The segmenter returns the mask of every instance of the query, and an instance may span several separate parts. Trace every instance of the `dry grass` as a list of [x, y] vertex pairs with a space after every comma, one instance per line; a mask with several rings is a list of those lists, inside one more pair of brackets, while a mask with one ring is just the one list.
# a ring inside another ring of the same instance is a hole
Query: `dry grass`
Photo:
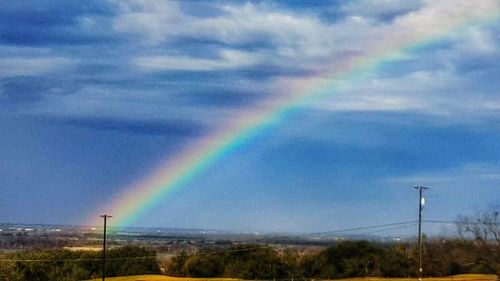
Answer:
[[[241, 281], [243, 280], [231, 278], [193, 278], [173, 277], [158, 275], [135, 275], [137, 276], [114, 277], [106, 278], [106, 280], [113, 281]], [[425, 278], [422, 280], [429, 281], [498, 281], [497, 276], [493, 275], [473, 274], [466, 274], [462, 275], [459, 275], [447, 277]], [[418, 278], [388, 278], [366, 277], [361, 278], [352, 278], [336, 280], [334, 281], [416, 281]], [[102, 279], [94, 279], [94, 281], [98, 281]]]
[[[159, 275], [134, 275], [136, 276], [113, 277], [109, 277], [105, 280], [114, 281], [242, 281], [241, 279], [231, 278], [201, 278], [179, 277], [174, 277]], [[98, 281], [103, 280], [100, 278], [98, 279], [94, 279], [91, 281]]]
[[[422, 280], [427, 281], [497, 281], [497, 275], [473, 274], [464, 274], [462, 275], [458, 275], [446, 277], [423, 278]], [[334, 281], [414, 281], [419, 279], [417, 278], [387, 278], [367, 277], [362, 278], [352, 278], [336, 280]]]

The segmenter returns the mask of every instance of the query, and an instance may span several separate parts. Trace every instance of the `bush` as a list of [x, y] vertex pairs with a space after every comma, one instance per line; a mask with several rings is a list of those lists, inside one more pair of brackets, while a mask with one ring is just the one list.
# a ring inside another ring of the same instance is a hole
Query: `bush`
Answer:
[[[0, 273], [8, 276], [7, 280], [30, 280], [35, 281], [80, 280], [98, 277], [102, 274], [101, 263], [101, 258], [102, 252], [86, 251], [54, 250], [32, 250], [8, 255], [6, 258], [19, 261], [7, 263], [6, 267], [3, 264]], [[160, 272], [157, 262], [155, 252], [142, 247], [132, 246], [126, 246], [121, 248], [111, 249], [107, 252], [107, 276], [118, 276], [136, 274], [156, 274]]]

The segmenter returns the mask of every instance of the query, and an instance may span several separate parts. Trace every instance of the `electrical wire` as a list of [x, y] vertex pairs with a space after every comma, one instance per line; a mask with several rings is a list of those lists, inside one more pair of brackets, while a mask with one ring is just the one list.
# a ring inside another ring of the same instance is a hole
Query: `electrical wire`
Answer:
[[[330, 231], [311, 233], [308, 235], [324, 235], [340, 233], [360, 231], [370, 229], [375, 229], [389, 227], [407, 225], [412, 224], [417, 224], [419, 221], [402, 221], [404, 222], [399, 222], [383, 224], [374, 225], [349, 228], [341, 229]], [[456, 225], [460, 221], [437, 220], [422, 220], [422, 223], [443, 224]], [[485, 222], [468, 222], [464, 224], [471, 225], [483, 225]], [[499, 226], [499, 223], [491, 223], [487, 225]]]
[[[361, 234], [381, 232], [402, 229], [414, 226], [419, 221], [402, 221], [404, 222], [399, 222], [366, 226], [341, 229], [324, 232], [310, 233], [309, 236], [328, 235], [342, 233], [359, 232], [355, 234]], [[78, 258], [76, 259], [0, 259], [0, 262], [59, 262], [82, 261], [101, 261], [101, 258], [94, 258], [82, 259]], [[212, 251], [205, 251], [187, 254], [189, 256], [216, 254], [220, 254], [232, 252], [238, 252], [251, 251], [257, 249], [268, 248], [272, 248], [272, 246], [266, 245], [260, 246], [237, 249], [231, 249]], [[443, 224], [456, 224], [458, 221], [434, 220], [422, 220], [422, 223]], [[107, 258], [107, 260], [127, 260], [142, 259], [157, 258], [157, 256], [145, 256], [143, 257], [134, 257], [112, 258]], [[466, 225], [482, 225], [482, 222], [467, 222]], [[490, 225], [498, 226], [500, 224], [494, 223]]]
[[389, 223], [385, 224], [373, 225], [369, 226], [357, 227], [341, 229], [330, 231], [314, 233], [308, 234], [311, 235], [323, 235], [339, 233], [356, 231], [363, 230], [381, 228], [386, 227], [390, 227], [403, 225], [419, 223], [416, 221], [402, 221], [404, 222]]

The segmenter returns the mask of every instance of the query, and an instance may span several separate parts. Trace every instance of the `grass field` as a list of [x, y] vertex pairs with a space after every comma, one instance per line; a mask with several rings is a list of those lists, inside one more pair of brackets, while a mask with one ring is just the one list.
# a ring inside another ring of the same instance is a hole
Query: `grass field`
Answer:
[[[224, 278], [193, 278], [171, 277], [159, 275], [136, 275], [138, 276], [114, 277], [106, 278], [106, 280], [113, 281], [240, 281], [240, 279]], [[422, 280], [429, 281], [498, 281], [497, 276], [493, 275], [473, 274], [466, 274], [462, 275], [459, 275], [447, 277], [425, 278]], [[357, 278], [339, 279], [334, 281], [409, 281], [413, 281], [418, 279], [416, 278], [388, 278], [366, 277], [361, 278]], [[92, 281], [98, 281], [102, 279], [95, 279]]]
[[[113, 281], [241, 281], [243, 280], [232, 278], [200, 278], [178, 277], [172, 277], [160, 275], [138, 275], [134, 276], [114, 277], [105, 278], [106, 280]], [[94, 279], [91, 281], [98, 281], [103, 280], [100, 278], [98, 279]]]

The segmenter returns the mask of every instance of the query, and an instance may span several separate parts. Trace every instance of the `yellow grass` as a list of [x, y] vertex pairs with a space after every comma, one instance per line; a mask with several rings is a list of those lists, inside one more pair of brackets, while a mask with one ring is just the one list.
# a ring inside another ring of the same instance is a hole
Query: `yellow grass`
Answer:
[[95, 251], [93, 252], [101, 251], [102, 249], [102, 247], [98, 246], [79, 247], [73, 247], [69, 246], [71, 247], [64, 247], [64, 249], [72, 251]]
[[[159, 275], [138, 275], [134, 276], [114, 277], [107, 277], [106, 280], [113, 281], [241, 281], [243, 280], [232, 278], [201, 278], [179, 277], [174, 277]], [[103, 279], [99, 278], [98, 279], [94, 279], [91, 281], [99, 281]]]
[[[457, 275], [453, 276], [443, 277], [424, 278], [421, 280], [428, 281], [497, 281], [497, 275], [475, 274], [463, 274], [461, 275]], [[336, 281], [414, 281], [419, 279], [417, 278], [390, 278], [368, 277], [364, 277], [362, 278], [351, 278], [335, 280]]]
[[[244, 281], [240, 279], [228, 278], [205, 278], [173, 277], [158, 275], [135, 275], [137, 276], [114, 277], [105, 278], [106, 280], [113, 281]], [[475, 274], [465, 274], [461, 275], [457, 275], [448, 277], [424, 278], [423, 280], [428, 281], [497, 281], [497, 276], [493, 275]], [[414, 281], [418, 278], [388, 278], [366, 277], [361, 278], [353, 278], [334, 280], [337, 281]], [[98, 281], [102, 279], [94, 279], [94, 281]]]

